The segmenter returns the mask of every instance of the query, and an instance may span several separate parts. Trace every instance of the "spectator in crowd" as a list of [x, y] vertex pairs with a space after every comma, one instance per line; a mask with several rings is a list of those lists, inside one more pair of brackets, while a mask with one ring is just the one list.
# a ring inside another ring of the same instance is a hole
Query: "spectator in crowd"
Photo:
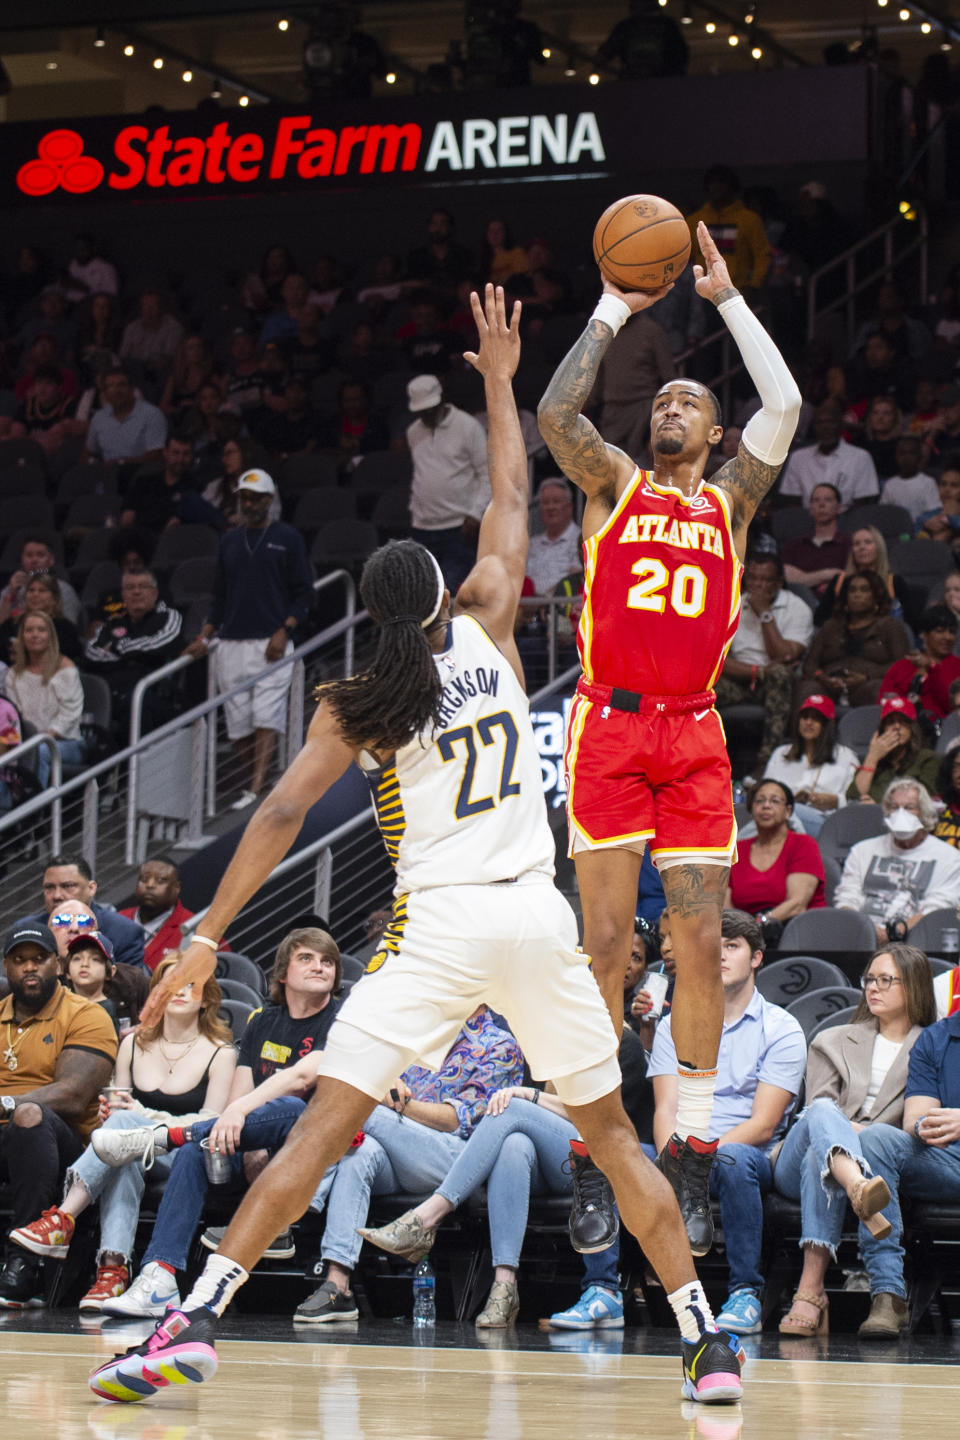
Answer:
[[303, 307], [307, 304], [310, 293], [309, 283], [303, 274], [293, 271], [286, 275], [280, 287], [280, 305], [269, 313], [260, 332], [259, 347], [262, 351], [268, 344], [277, 344], [294, 338], [298, 332], [298, 317]]
[[647, 453], [653, 399], [663, 385], [678, 374], [664, 329], [649, 313], [641, 312], [630, 317], [629, 321], [601, 361], [593, 394], [600, 407], [599, 427], [609, 443], [616, 445], [632, 457], [640, 457]]
[[[729, 1270], [729, 1294], [716, 1323], [735, 1334], [748, 1334], [760, 1331], [762, 1276], [760, 1269], [762, 1234], [762, 1196], [772, 1187], [771, 1151], [784, 1132], [802, 1082], [806, 1060], [806, 1046], [800, 1024], [784, 1010], [766, 1001], [755, 986], [755, 975], [763, 960], [764, 942], [757, 920], [740, 910], [727, 908], [722, 916], [721, 969], [724, 994], [724, 1020], [718, 1055], [718, 1075], [710, 1131], [727, 1163], [715, 1164], [710, 1173], [710, 1194], [719, 1201]], [[656, 1100], [654, 1132], [658, 1150], [667, 1145], [675, 1127], [678, 1096], [675, 1049], [668, 1015], [657, 1027], [650, 1068]], [[704, 1210], [709, 1211], [709, 1200], [703, 1195]]]
[[[848, 225], [828, 197], [826, 188], [822, 182], [813, 180], [800, 185], [796, 207], [790, 218], [782, 239], [783, 248], [789, 253], [797, 256], [809, 271], [818, 270], [848, 246], [851, 238]], [[824, 276], [828, 288], [837, 281], [835, 275]], [[835, 298], [835, 293], [830, 293], [829, 298]]]
[[279, 344], [288, 375], [295, 376], [303, 380], [308, 387], [315, 378], [329, 369], [332, 361], [334, 348], [329, 333], [329, 327], [322, 324], [322, 313], [318, 305], [305, 302], [296, 313], [296, 334], [280, 340]]
[[886, 281], [881, 285], [877, 295], [875, 312], [858, 330], [851, 349], [854, 354], [860, 351], [872, 334], [882, 334], [897, 356], [920, 362], [932, 347], [932, 337], [926, 325], [910, 317], [906, 312], [902, 293], [892, 281]]
[[81, 900], [68, 900], [60, 903], [47, 918], [49, 928], [54, 937], [61, 960], [61, 969], [65, 972], [69, 946], [78, 938], [98, 931], [97, 919], [90, 905]]
[[276, 244], [269, 247], [265, 252], [258, 271], [249, 273], [245, 278], [242, 288], [243, 303], [252, 310], [266, 313], [280, 305], [282, 285], [287, 275], [298, 269], [290, 250], [284, 245]]
[[[316, 1324], [340, 1318], [356, 1318], [357, 1306], [349, 1284], [365, 1236], [380, 1244], [381, 1232], [364, 1231], [371, 1195], [402, 1192], [420, 1193], [441, 1183], [459, 1157], [496, 1095], [523, 1080], [523, 1058], [513, 1037], [499, 1025], [484, 1005], [470, 1016], [436, 1073], [419, 1066], [410, 1067], [364, 1123], [364, 1142], [340, 1161], [327, 1200], [327, 1220], [320, 1251], [326, 1271], [322, 1284], [297, 1309], [294, 1319], [299, 1323]], [[419, 1226], [408, 1213], [388, 1227], [394, 1250], [419, 1260], [433, 1246], [436, 1222]], [[476, 1323], [507, 1324], [497, 1308], [497, 1317]]]
[[63, 615], [76, 626], [82, 616], [79, 596], [69, 582], [56, 575], [56, 559], [50, 536], [46, 532], [26, 531], [23, 536], [19, 567], [12, 575], [0, 595], [0, 622], [9, 619], [19, 620], [26, 608], [26, 590], [31, 579], [37, 576], [55, 576]]
[[204, 384], [210, 381], [213, 374], [213, 360], [205, 340], [201, 335], [193, 334], [182, 339], [178, 347], [169, 376], [166, 381], [159, 407], [170, 417], [181, 417], [193, 407]]
[[727, 902], [736, 909], [756, 916], [762, 928], [772, 925], [780, 928], [793, 916], [825, 905], [825, 875], [823, 862], [816, 839], [791, 829], [789, 824], [795, 804], [792, 789], [782, 781], [765, 778], [750, 793], [748, 809], [757, 831], [755, 838], [739, 839], [738, 857], [730, 872]]
[[[55, 1204], [66, 1167], [76, 1161], [97, 1121], [99, 1091], [108, 1082], [117, 1052], [117, 1038], [109, 1017], [101, 1008], [60, 986], [57, 944], [45, 924], [21, 920], [8, 933], [4, 941], [5, 975], [10, 991], [0, 1003], [0, 1021], [8, 1042], [0, 1054], [0, 1172], [11, 1190], [13, 1229], [28, 1224], [37, 1213]], [[0, 1308], [17, 1310], [42, 1306], [40, 1263], [8, 1239], [0, 1283]]]
[[923, 434], [925, 449], [925, 462], [935, 469], [945, 468], [946, 461], [944, 457], [953, 455], [960, 445], [960, 385], [954, 384], [946, 387], [939, 395], [937, 413]]
[[29, 355], [37, 339], [42, 335], [49, 335], [55, 343], [55, 354], [50, 354], [46, 358], [53, 359], [60, 355], [66, 363], [72, 354], [75, 335], [74, 325], [67, 313], [66, 301], [62, 288], [56, 284], [50, 284], [43, 289], [38, 299], [38, 312], [25, 321], [19, 333], [20, 353], [21, 357]]
[[617, 62], [619, 77], [632, 80], [686, 74], [689, 52], [681, 27], [673, 17], [664, 15], [653, 0], [630, 0], [629, 15], [618, 21], [598, 50], [598, 59], [608, 64]]
[[47, 455], [53, 455], [70, 437], [84, 434], [84, 426], [75, 420], [77, 400], [66, 395], [63, 386], [63, 375], [59, 365], [41, 364], [34, 371], [32, 387], [14, 415], [10, 433], [13, 438], [29, 437], [36, 440]]
[[930, 970], [925, 954], [912, 946], [894, 942], [874, 953], [862, 977], [863, 997], [850, 1023], [821, 1031], [810, 1043], [805, 1086], [806, 1107], [786, 1136], [773, 1164], [776, 1189], [801, 1204], [803, 1268], [790, 1310], [780, 1323], [780, 1333], [800, 1336], [826, 1333], [828, 1306], [825, 1283], [828, 1266], [836, 1260], [848, 1202], [871, 1235], [890, 1231], [890, 1224], [880, 1213], [889, 1203], [890, 1193], [885, 1180], [869, 1171], [862, 1146], [863, 1137], [875, 1125], [902, 1125], [909, 1056], [923, 1029], [935, 1020]]
[[744, 577], [744, 590], [739, 624], [722, 672], [716, 684], [718, 709], [750, 702], [764, 706], [764, 728], [757, 762], [762, 766], [786, 736], [791, 709], [794, 668], [804, 654], [813, 633], [813, 617], [806, 603], [783, 587], [783, 565], [777, 556], [764, 553], [748, 557]]
[[826, 587], [841, 576], [849, 556], [851, 541], [850, 536], [839, 529], [837, 522], [841, 507], [840, 491], [830, 481], [815, 484], [806, 506], [814, 523], [813, 535], [796, 537], [780, 545], [780, 554], [784, 564], [785, 579], [789, 583], [806, 585], [818, 595], [822, 594]]
[[183, 327], [167, 310], [160, 290], [149, 288], [142, 291], [139, 300], [139, 316], [125, 327], [120, 348], [121, 361], [136, 365], [145, 382], [151, 385], [156, 394], [161, 390], [183, 338]]
[[[222, 536], [214, 581], [214, 593], [207, 619], [197, 639], [183, 652], [198, 658], [206, 653], [210, 639], [217, 633], [220, 640], [215, 659], [217, 685], [222, 694], [250, 681], [294, 649], [292, 636], [308, 615], [313, 595], [313, 573], [303, 537], [292, 526], [269, 520], [269, 511], [277, 489], [271, 476], [261, 469], [251, 469], [241, 476], [237, 486], [244, 523]], [[260, 679], [225, 704], [226, 727], [243, 770], [243, 789], [233, 808], [244, 808], [258, 800], [264, 788], [278, 733], [284, 732], [292, 667], [282, 667]]]
[[[94, 623], [84, 648], [85, 668], [104, 677], [110, 688], [112, 707], [112, 730], [118, 742], [125, 745], [129, 732], [131, 698], [136, 685], [147, 675], [159, 670], [182, 653], [183, 615], [160, 598], [158, 583], [152, 572], [145, 571], [124, 574], [121, 581], [123, 612], [115, 618]], [[174, 698], [169, 682], [162, 682], [149, 690], [144, 703], [142, 727], [144, 733], [173, 717]]]
[[777, 748], [770, 757], [763, 778], [781, 782], [790, 787], [794, 796], [794, 814], [809, 836], [817, 836], [826, 816], [846, 804], [846, 793], [858, 766], [857, 756], [851, 749], [838, 743], [834, 702], [827, 695], [814, 693], [802, 700], [795, 713], [790, 743]]
[[96, 929], [106, 934], [113, 944], [115, 963], [143, 969], [143, 933], [139, 926], [120, 916], [112, 906], [98, 903], [93, 900], [98, 888], [88, 862], [81, 855], [59, 854], [51, 857], [44, 869], [42, 879], [43, 910], [24, 919], [23, 923], [49, 925], [55, 929], [57, 917], [66, 901], [80, 901], [96, 919]]
[[884, 1213], [891, 1226], [889, 1234], [875, 1234], [860, 1226], [860, 1252], [870, 1279], [871, 1311], [859, 1332], [863, 1338], [894, 1339], [908, 1327], [910, 1318], [903, 1269], [901, 1193], [911, 1199], [956, 1204], [960, 1198], [960, 1048], [955, 1042], [960, 1033], [960, 1021], [954, 1015], [927, 1026], [916, 1040], [909, 1057], [902, 1128], [889, 1124], [873, 1125], [860, 1135], [864, 1158], [871, 1170], [885, 1181], [892, 1195]]
[[42, 366], [54, 366], [59, 371], [63, 394], [71, 399], [76, 399], [79, 392], [77, 377], [62, 358], [61, 347], [55, 335], [50, 332], [42, 331], [34, 340], [27, 354], [20, 377], [13, 388], [16, 400], [22, 403], [33, 393], [36, 371]]
[[[196, 1121], [187, 1127], [153, 1122], [123, 1131], [98, 1131], [96, 1149], [98, 1156], [112, 1166], [135, 1165], [154, 1155], [175, 1152], [170, 1173], [138, 1278], [121, 1297], [104, 1302], [104, 1313], [130, 1318], [162, 1315], [170, 1302], [179, 1302], [175, 1272], [186, 1269], [190, 1248], [202, 1214], [208, 1182], [201, 1140], [209, 1140], [209, 1149], [231, 1155], [234, 1180], [252, 1182], [281, 1145], [304, 1107], [301, 1096], [313, 1088], [317, 1061], [338, 1008], [335, 996], [341, 976], [339, 950], [328, 933], [309, 928], [291, 931], [279, 945], [269, 984], [269, 1003], [250, 1017], [240, 1039], [236, 1066], [227, 1101], [217, 1121]], [[291, 1234], [285, 1231], [267, 1253], [267, 1257], [289, 1258], [295, 1252]], [[325, 1194], [333, 1177], [321, 1184]]]
[[[202, 497], [207, 503], [219, 510], [228, 527], [241, 525], [243, 521], [238, 492], [238, 486], [241, 475], [253, 468], [257, 452], [253, 443], [247, 436], [227, 440], [223, 447], [221, 474], [204, 489]], [[268, 510], [268, 520], [272, 522], [281, 520], [282, 508], [279, 495], [275, 493]]]
[[910, 641], [901, 623], [890, 616], [888, 595], [880, 577], [873, 570], [844, 577], [835, 612], [815, 634], [803, 666], [803, 674], [810, 683], [841, 702], [855, 706], [874, 704], [883, 692], [882, 682], [891, 665], [907, 653]]
[[190, 477], [193, 460], [193, 442], [189, 436], [170, 434], [162, 451], [162, 468], [152, 467], [136, 474], [127, 490], [120, 518], [121, 528], [139, 527], [155, 533], [182, 521], [203, 523], [207, 515], [199, 510], [199, 499], [192, 490]]
[[85, 380], [92, 380], [100, 364], [104, 362], [108, 365], [119, 363], [119, 349], [121, 330], [119, 307], [115, 296], [105, 292], [95, 293], [81, 308], [76, 345], [77, 358]]
[[705, 204], [686, 217], [691, 233], [693, 262], [704, 264], [697, 241], [697, 225], [701, 220], [706, 224], [729, 270], [733, 286], [747, 294], [748, 298], [755, 297], [765, 282], [770, 264], [770, 247], [761, 217], [745, 205], [740, 197], [740, 181], [735, 172], [727, 166], [715, 165], [706, 171], [704, 177]]
[[922, 452], [923, 448], [920, 438], [915, 435], [904, 434], [897, 439], [895, 449], [895, 460], [893, 472], [883, 485], [879, 503], [900, 506], [908, 510], [914, 523], [923, 514], [940, 510], [940, 499], [936, 480], [921, 470]]
[[[49, 616], [53, 622], [61, 653], [76, 663], [81, 657], [82, 649], [77, 627], [63, 615], [60, 582], [50, 573], [39, 572], [30, 576], [24, 588], [24, 610], [30, 612], [41, 612]], [[12, 658], [12, 647], [16, 638], [18, 623], [12, 618], [8, 618], [0, 624], [0, 659], [8, 663]], [[0, 611], [4, 605], [0, 599]]]
[[559, 580], [582, 570], [580, 527], [573, 517], [573, 499], [568, 483], [562, 477], [548, 477], [541, 484], [537, 495], [543, 530], [530, 537], [526, 574], [533, 580], [535, 594], [548, 595]]
[[338, 392], [337, 414], [328, 424], [320, 429], [319, 440], [321, 447], [337, 451], [339, 459], [348, 462], [361, 455], [390, 448], [390, 430], [386, 415], [373, 408], [371, 392], [367, 384], [358, 380], [348, 379], [341, 382]]
[[472, 255], [455, 238], [455, 222], [449, 211], [441, 208], [431, 212], [427, 223], [425, 244], [411, 251], [407, 259], [407, 269], [410, 277], [453, 295], [460, 280], [472, 276], [474, 268]]
[[192, 440], [194, 452], [193, 473], [198, 485], [206, 484], [218, 474], [223, 447], [227, 440], [239, 434], [242, 428], [240, 417], [229, 410], [225, 405], [220, 387], [215, 381], [209, 380], [200, 385], [193, 405], [180, 419], [180, 424]]
[[[218, 1114], [226, 1101], [238, 1062], [229, 1030], [217, 1016], [222, 997], [219, 985], [211, 978], [197, 996], [191, 984], [178, 991], [158, 1025], [130, 1032], [120, 1044], [112, 1085], [99, 1102], [100, 1134], [131, 1131], [148, 1123], [182, 1128]], [[10, 1241], [40, 1258], [66, 1260], [78, 1218], [93, 1202], [99, 1204], [100, 1236], [95, 1282], [79, 1302], [79, 1310], [96, 1313], [127, 1290], [130, 1282], [134, 1241], [146, 1179], [144, 1168], [133, 1164], [114, 1168], [100, 1158], [92, 1144], [67, 1168], [63, 1199], [31, 1222], [11, 1230]], [[152, 1158], [155, 1174], [166, 1175], [174, 1163], [170, 1152]], [[176, 951], [157, 966], [153, 984], [180, 958]]]
[[95, 602], [87, 607], [90, 620], [87, 633], [97, 621], [102, 619], [111, 620], [122, 614], [124, 609], [120, 588], [124, 576], [129, 573], [140, 572], [149, 568], [149, 562], [155, 548], [155, 536], [141, 528], [134, 527], [114, 530], [109, 538], [109, 558], [120, 571], [120, 582], [101, 591]]
[[239, 326], [234, 330], [231, 342], [231, 356], [225, 380], [226, 400], [231, 409], [247, 423], [268, 401], [277, 399], [275, 381], [267, 374], [257, 350], [255, 333], [244, 326]]
[[454, 594], [474, 563], [479, 524], [490, 498], [486, 434], [478, 419], [444, 401], [441, 383], [433, 374], [416, 375], [407, 385], [408, 408], [415, 417], [406, 432], [413, 463], [410, 505], [413, 538], [432, 552], [443, 572], [447, 587]]
[[921, 512], [917, 519], [917, 538], [939, 541], [952, 546], [960, 534], [960, 453], [947, 458], [937, 482], [938, 504], [930, 510]]
[[960, 850], [960, 746], [955, 741], [941, 758], [935, 792], [940, 796], [943, 806], [933, 832], [936, 837]]
[[27, 313], [41, 292], [49, 276], [50, 268], [48, 259], [38, 246], [30, 244], [18, 246], [15, 268], [5, 278], [3, 298], [10, 323], [18, 323], [23, 314]]
[[[63, 765], [82, 765], [87, 755], [80, 725], [83, 708], [83, 693], [79, 673], [74, 663], [60, 654], [58, 638], [52, 618], [43, 612], [27, 612], [21, 618], [13, 648], [13, 660], [3, 679], [6, 695], [17, 707], [22, 718], [55, 741]], [[36, 774], [42, 790], [48, 786], [51, 768], [50, 747], [42, 746], [36, 752]]]
[[871, 456], [862, 448], [849, 444], [842, 436], [842, 417], [839, 408], [833, 400], [826, 400], [817, 408], [812, 425], [815, 444], [793, 451], [779, 480], [779, 495], [786, 497], [796, 497], [808, 505], [814, 488], [821, 483], [831, 483], [840, 495], [842, 510], [848, 510], [859, 501], [872, 500], [878, 496], [879, 486], [876, 470]]
[[[104, 991], [110, 1006], [111, 1018], [122, 1035], [136, 1024], [149, 987], [148, 976], [141, 963], [116, 962], [114, 942], [98, 928], [98, 922], [90, 903], [78, 900], [64, 900], [58, 904], [48, 918], [49, 927], [55, 939], [61, 961], [61, 973], [66, 978], [70, 948], [79, 940], [97, 933], [104, 945], [110, 948], [110, 974], [104, 978]], [[108, 908], [106, 912], [116, 922], [116, 914]]]
[[140, 866], [135, 893], [136, 905], [118, 913], [139, 925], [143, 932], [145, 945], [144, 963], [148, 970], [155, 972], [159, 963], [167, 954], [180, 949], [184, 926], [194, 913], [186, 908], [180, 901], [181, 890], [178, 867], [169, 858], [161, 856], [144, 861]]
[[75, 235], [72, 255], [67, 267], [65, 290], [66, 299], [73, 305], [99, 294], [116, 297], [119, 287], [116, 267], [108, 260], [104, 258], [97, 242], [90, 233], [82, 232]]
[[266, 415], [258, 426], [258, 440], [271, 454], [281, 458], [314, 450], [321, 432], [321, 421], [311, 403], [307, 382], [302, 375], [289, 375], [283, 388], [283, 408]]
[[912, 651], [892, 665], [881, 682], [880, 695], [887, 696], [894, 694], [909, 699], [922, 710], [925, 715], [935, 720], [943, 720], [954, 708], [950, 698], [950, 686], [960, 675], [960, 660], [953, 653], [958, 630], [958, 618], [947, 604], [929, 606], [923, 613], [917, 626], [922, 649]]
[[414, 372], [442, 376], [447, 374], [461, 351], [462, 343], [445, 323], [436, 299], [429, 294], [422, 292], [412, 295], [410, 305], [410, 320], [397, 329], [396, 338], [404, 353], [407, 367]]
[[862, 447], [873, 459], [878, 478], [885, 481], [895, 473], [897, 444], [902, 434], [902, 417], [894, 397], [887, 395], [873, 396], [865, 413], [861, 441]]
[[847, 800], [880, 802], [894, 777], [917, 779], [931, 794], [935, 794], [939, 768], [939, 757], [925, 745], [914, 705], [910, 700], [895, 696], [882, 699], [880, 720], [877, 730], [872, 737], [865, 757], [847, 791]]
[[527, 254], [523, 247], [515, 244], [510, 228], [501, 218], [488, 221], [480, 251], [478, 278], [484, 282], [488, 280], [497, 285], [506, 285], [511, 276], [528, 272]]
[[851, 548], [843, 573], [824, 590], [814, 616], [814, 623], [819, 626], [831, 617], [844, 584], [850, 576], [873, 572], [880, 578], [888, 598], [890, 615], [897, 621], [902, 619], [909, 601], [909, 587], [903, 577], [894, 574], [890, 567], [886, 543], [882, 534], [875, 526], [865, 526], [854, 531], [851, 537]]
[[136, 396], [128, 371], [121, 367], [114, 367], [106, 372], [104, 384], [105, 405], [94, 414], [87, 431], [86, 448], [88, 457], [107, 462], [135, 462], [141, 464], [160, 457], [167, 439], [167, 421], [158, 407]]
[[114, 975], [113, 946], [108, 938], [94, 929], [78, 935], [69, 943], [62, 964], [62, 982], [76, 994], [103, 1007], [119, 1037], [119, 1021], [116, 1009], [105, 989]]
[[[952, 612], [960, 624], [960, 572], [951, 572], [946, 578], [943, 585], [942, 600]], [[954, 700], [951, 707], [954, 708], [956, 703]]]
[[923, 441], [923, 437], [936, 417], [939, 388], [936, 378], [924, 376], [918, 380], [908, 423], [904, 432], [916, 436]]
[[858, 910], [866, 914], [875, 926], [878, 944], [905, 937], [922, 916], [943, 908], [955, 909], [960, 888], [960, 855], [955, 848], [933, 837], [937, 814], [926, 788], [917, 780], [896, 779], [886, 788], [882, 803], [887, 834], [859, 841], [849, 851], [833, 901], [837, 908]]
[[917, 380], [916, 365], [907, 357], [898, 357], [894, 348], [885, 335], [875, 332], [868, 337], [862, 347], [846, 366], [847, 395], [857, 413], [863, 413], [868, 402], [876, 395], [891, 395], [902, 410], [908, 410], [912, 403]]

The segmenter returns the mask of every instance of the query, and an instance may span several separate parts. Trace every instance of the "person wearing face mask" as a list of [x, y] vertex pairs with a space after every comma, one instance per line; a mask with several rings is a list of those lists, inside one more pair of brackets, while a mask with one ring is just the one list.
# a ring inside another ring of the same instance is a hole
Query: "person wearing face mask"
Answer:
[[849, 851], [834, 898], [835, 907], [862, 911], [873, 921], [879, 943], [903, 939], [922, 916], [939, 909], [955, 908], [960, 890], [960, 856], [956, 849], [931, 835], [938, 816], [926, 788], [917, 780], [897, 778], [887, 787], [882, 800], [887, 834], [858, 842]]
[[864, 760], [857, 770], [846, 792], [848, 801], [880, 802], [890, 783], [896, 778], [916, 778], [930, 794], [938, 794], [939, 757], [934, 751], [925, 747], [917, 718], [916, 708], [911, 700], [896, 695], [882, 699], [879, 725], [871, 740]]

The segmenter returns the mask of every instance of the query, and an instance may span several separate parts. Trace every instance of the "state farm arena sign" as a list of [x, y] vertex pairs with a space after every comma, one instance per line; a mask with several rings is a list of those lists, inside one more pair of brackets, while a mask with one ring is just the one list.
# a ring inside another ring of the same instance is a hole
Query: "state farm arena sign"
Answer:
[[59, 125], [5, 126], [4, 161], [8, 195], [21, 203], [80, 197], [106, 199], [131, 194], [139, 198], [323, 188], [349, 188], [381, 182], [443, 186], [489, 179], [547, 179], [606, 173], [607, 152], [597, 111], [569, 108], [490, 116], [464, 114], [457, 118], [406, 118], [400, 105], [377, 106], [367, 122], [333, 123], [309, 113], [279, 114], [272, 108], [230, 111], [221, 118], [190, 113], [72, 122]]

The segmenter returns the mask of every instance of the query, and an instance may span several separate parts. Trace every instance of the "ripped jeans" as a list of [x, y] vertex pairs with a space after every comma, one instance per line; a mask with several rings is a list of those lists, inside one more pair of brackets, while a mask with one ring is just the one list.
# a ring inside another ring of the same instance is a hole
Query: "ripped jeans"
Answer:
[[774, 1167], [774, 1187], [790, 1199], [800, 1200], [802, 1213], [801, 1245], [819, 1245], [829, 1250], [831, 1257], [835, 1260], [847, 1211], [847, 1195], [829, 1171], [828, 1158], [831, 1152], [838, 1149], [852, 1158], [866, 1176], [872, 1173], [861, 1148], [860, 1135], [832, 1099], [819, 1098], [805, 1108], [787, 1134]]

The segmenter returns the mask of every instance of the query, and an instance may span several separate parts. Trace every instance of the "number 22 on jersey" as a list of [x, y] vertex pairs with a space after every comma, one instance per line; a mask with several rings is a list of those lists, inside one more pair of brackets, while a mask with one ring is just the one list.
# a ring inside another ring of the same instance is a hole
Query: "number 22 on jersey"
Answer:
[[[520, 785], [513, 777], [518, 741], [518, 732], [512, 715], [506, 710], [480, 718], [475, 725], [466, 725], [444, 732], [436, 742], [442, 761], [448, 762], [462, 756], [464, 765], [455, 806], [456, 819], [461, 820], [491, 810], [500, 802], [509, 797], [520, 793]], [[503, 744], [503, 750], [497, 794], [476, 797], [472, 794], [479, 753], [477, 740], [482, 748]]]
[[638, 577], [638, 583], [630, 587], [627, 597], [627, 608], [663, 614], [666, 607], [668, 588], [670, 607], [681, 617], [693, 619], [703, 613], [706, 602], [707, 578], [702, 568], [689, 564], [680, 565], [671, 575], [667, 568], [658, 558], [646, 557], [634, 562], [630, 572]]

